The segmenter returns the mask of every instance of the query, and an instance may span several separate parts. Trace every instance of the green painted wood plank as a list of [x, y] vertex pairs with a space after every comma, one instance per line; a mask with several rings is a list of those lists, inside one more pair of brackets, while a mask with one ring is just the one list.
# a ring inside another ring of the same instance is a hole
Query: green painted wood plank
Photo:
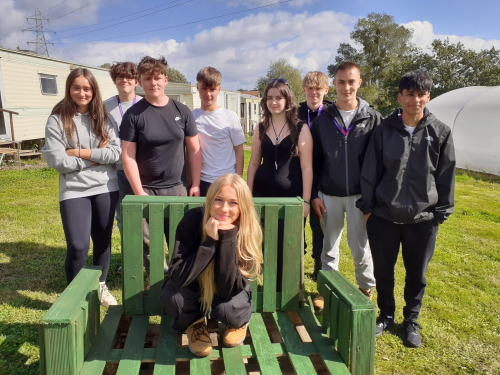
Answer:
[[69, 323], [75, 321], [78, 317], [81, 311], [81, 305], [82, 301], [86, 300], [88, 293], [95, 289], [96, 282], [99, 278], [102, 272], [102, 266], [87, 266], [81, 269], [75, 278], [66, 288], [60, 296], [47, 312], [44, 315], [41, 320], [42, 324], [46, 324]]
[[284, 312], [272, 313], [278, 327], [290, 359], [297, 375], [308, 375], [316, 373], [316, 371], [308, 355], [308, 351], [304, 349], [304, 344], [301, 340], [293, 324], [290, 320], [288, 314]]
[[356, 375], [374, 375], [375, 336], [376, 318], [376, 309], [371, 310], [367, 310], [353, 311], [351, 338], [350, 359], [350, 366], [351, 374]]
[[192, 358], [190, 362], [190, 374], [193, 375], [211, 375], [210, 357], [206, 356], [208, 357], [197, 358], [199, 357]]
[[154, 375], [175, 375], [176, 357], [177, 332], [172, 327], [174, 318], [165, 314], [161, 319], [160, 333], [156, 353], [156, 357], [154, 371]]
[[160, 302], [160, 297], [164, 279], [164, 259], [165, 255], [164, 248], [164, 204], [149, 204], [149, 222], [150, 244], [150, 286], [149, 295], [145, 307], [147, 315], [161, 315], [163, 312]]
[[175, 237], [176, 231], [178, 224], [184, 216], [184, 203], [172, 203], [168, 206], [169, 212], [169, 224], [170, 230], [169, 228], [168, 250], [168, 258], [170, 263], [171, 258], [173, 254], [175, 243]]
[[145, 204], [160, 203], [164, 204], [177, 203], [187, 204], [192, 203], [199, 203], [204, 204], [206, 197], [191, 197], [169, 196], [147, 196], [127, 195], [122, 201], [124, 204], [129, 203], [138, 203]]
[[116, 375], [137, 375], [139, 372], [141, 363], [142, 353], [144, 346], [147, 328], [149, 321], [149, 316], [145, 315], [141, 315], [139, 316], [134, 316], [130, 326]]
[[263, 312], [276, 312], [276, 295], [277, 273], [278, 240], [278, 206], [274, 205], [265, 205], [264, 246], [264, 275], [263, 290], [264, 294], [263, 301]]
[[282, 374], [276, 357], [273, 352], [271, 342], [266, 329], [262, 316], [258, 314], [253, 314], [249, 324], [250, 331], [254, 348], [261, 371], [263, 375], [273, 374], [277, 375]]
[[310, 307], [306, 305], [304, 308], [299, 309], [299, 314], [312, 340], [331, 374], [340, 375], [351, 375], [346, 365], [325, 334], [322, 333], [322, 328], [318, 323]]
[[188, 203], [186, 207], [188, 211], [189, 210], [190, 210], [194, 208], [200, 207], [204, 205], [203, 203]]
[[336, 346], [336, 342], [339, 336], [339, 309], [340, 299], [332, 290], [330, 293], [330, 329], [329, 333], [330, 341]]
[[[250, 287], [252, 290], [252, 312], [256, 313], [259, 308], [258, 299], [258, 281], [256, 280], [251, 280], [250, 283]], [[262, 308], [260, 305], [260, 310], [262, 310]]]
[[143, 276], [143, 229], [142, 204], [122, 204], [123, 225], [122, 236], [123, 234], [122, 263], [123, 273], [122, 277], [123, 285], [123, 301], [124, 313], [127, 315], [139, 315], [143, 314], [143, 291], [144, 287]]
[[108, 354], [110, 351], [119, 322], [122, 315], [122, 306], [110, 306], [107, 311], [98, 333], [86, 359], [83, 365], [81, 373], [87, 375], [101, 375], [107, 362]]
[[233, 348], [222, 348], [223, 358], [225, 369], [226, 374], [231, 375], [245, 375], [247, 374], [243, 360], [242, 352], [241, 349], [241, 345]]
[[302, 240], [301, 231], [303, 231], [303, 209], [302, 205], [286, 205], [285, 210], [284, 239], [283, 250], [283, 268], [281, 304], [281, 310], [286, 311], [298, 311], [299, 305], [301, 259], [303, 255], [301, 240]]
[[358, 288], [358, 287], [349, 282], [339, 271], [325, 271], [321, 270], [318, 274], [318, 283], [328, 284], [334, 293], [352, 309], [370, 309], [375, 308], [374, 303], [367, 298]]
[[338, 344], [337, 348], [340, 355], [346, 364], [349, 364], [349, 359], [351, 331], [351, 310], [348, 306], [344, 301], [339, 301], [339, 310], [338, 333]]

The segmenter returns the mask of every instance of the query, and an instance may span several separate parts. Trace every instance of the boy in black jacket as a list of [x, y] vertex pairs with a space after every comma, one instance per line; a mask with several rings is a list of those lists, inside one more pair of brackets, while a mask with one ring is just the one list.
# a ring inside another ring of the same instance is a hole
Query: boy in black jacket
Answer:
[[[333, 104], [332, 101], [324, 100], [324, 96], [329, 92], [329, 78], [323, 73], [318, 71], [314, 71], [306, 74], [302, 82], [303, 90], [306, 95], [306, 101], [299, 104], [298, 114], [299, 119], [307, 123], [310, 129], [315, 118], [325, 111], [329, 106]], [[310, 215], [310, 226], [312, 231], [313, 243], [312, 256], [315, 262], [314, 273], [315, 277], [321, 268], [321, 256], [323, 245], [323, 232], [318, 218], [312, 209]]]
[[[323, 270], [338, 270], [340, 237], [344, 228], [344, 218], [346, 215], [347, 227], [347, 238], [355, 266], [356, 281], [361, 291], [371, 299], [372, 289], [375, 285], [373, 266], [363, 214], [356, 207], [356, 202], [361, 196], [360, 175], [365, 153], [373, 130], [381, 121], [381, 115], [371, 106], [356, 95], [362, 82], [359, 66], [351, 62], [344, 62], [338, 66], [333, 83], [337, 92], [337, 100], [324, 112], [314, 120], [311, 131], [314, 145], [313, 156], [314, 176], [311, 201], [316, 214], [320, 220], [324, 235], [323, 248], [321, 258]], [[319, 309], [323, 309], [324, 303], [323, 297], [319, 295], [314, 301], [314, 306]]]
[[367, 219], [367, 230], [373, 259], [380, 314], [377, 320], [376, 335], [381, 335], [384, 330], [394, 325], [395, 302], [394, 297], [394, 270], [401, 244], [406, 274], [404, 296], [406, 304], [403, 310], [404, 319], [403, 341], [406, 346], [417, 347], [421, 346], [420, 327], [417, 322], [426, 285], [425, 275], [429, 261], [433, 256], [439, 225], [447, 219], [454, 209], [455, 155], [451, 129], [433, 116], [425, 107], [430, 99], [432, 80], [426, 73], [415, 71], [404, 75], [400, 81], [398, 100], [402, 107], [385, 119], [375, 130], [367, 150], [361, 176], [362, 197], [357, 204]]

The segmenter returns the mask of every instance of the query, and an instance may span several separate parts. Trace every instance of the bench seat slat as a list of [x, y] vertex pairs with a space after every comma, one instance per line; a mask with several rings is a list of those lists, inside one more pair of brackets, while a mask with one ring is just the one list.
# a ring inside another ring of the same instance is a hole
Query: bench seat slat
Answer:
[[190, 361], [190, 374], [193, 375], [211, 375], [210, 357], [205, 357], [201, 358], [195, 357]]
[[161, 323], [159, 339], [156, 351], [156, 358], [154, 371], [154, 375], [175, 375], [176, 357], [177, 332], [172, 327], [174, 318], [165, 314], [161, 319]]
[[237, 375], [246, 375], [246, 371], [241, 350], [241, 345], [233, 348], [222, 348], [222, 352], [226, 374]]
[[131, 323], [118, 368], [117, 375], [136, 375], [139, 373], [141, 362], [143, 349], [145, 341], [146, 333], [149, 322], [149, 316], [145, 315], [138, 316], [134, 316]]
[[282, 337], [291, 362], [295, 370], [298, 375], [307, 375], [314, 374], [316, 371], [308, 355], [308, 351], [304, 349], [304, 344], [301, 340], [296, 330], [287, 313], [283, 312], [279, 312], [275, 313], [272, 313]]
[[299, 314], [311, 338], [319, 352], [328, 369], [332, 375], [350, 375], [350, 373], [342, 359], [330, 342], [327, 336], [322, 334], [322, 330], [320, 325], [318, 325], [313, 313], [307, 305], [305, 307], [299, 310]]
[[100, 326], [98, 333], [92, 342], [92, 346], [84, 363], [81, 372], [82, 374], [95, 375], [101, 375], [107, 362], [108, 354], [110, 351], [114, 338], [117, 329], [122, 315], [122, 306], [110, 306], [108, 309], [103, 321]]
[[261, 314], [252, 314], [249, 326], [253, 344], [262, 374], [265, 375], [281, 375], [281, 370], [275, 354], [273, 352], [270, 340]]

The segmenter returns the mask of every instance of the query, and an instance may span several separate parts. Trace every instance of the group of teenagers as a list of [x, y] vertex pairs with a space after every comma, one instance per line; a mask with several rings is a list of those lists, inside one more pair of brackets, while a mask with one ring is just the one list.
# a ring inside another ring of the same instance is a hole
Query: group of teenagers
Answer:
[[[395, 325], [394, 271], [400, 248], [405, 268], [403, 342], [410, 347], [421, 346], [418, 319], [426, 284], [425, 272], [434, 252], [439, 227], [454, 210], [454, 147], [450, 128], [435, 118], [426, 107], [430, 99], [432, 80], [425, 72], [417, 71], [406, 73], [400, 80], [398, 100], [402, 106], [385, 118], [356, 94], [362, 83], [360, 66], [346, 61], [337, 67], [333, 81], [337, 95], [335, 103], [324, 99], [329, 89], [329, 78], [322, 72], [309, 72], [302, 81], [306, 101], [297, 106], [288, 82], [278, 77], [269, 81], [261, 101], [263, 119], [254, 130], [247, 180], [243, 180], [245, 138], [237, 113], [217, 106], [217, 98], [221, 90], [222, 74], [212, 67], [201, 68], [196, 78], [202, 107], [191, 111], [185, 105], [165, 95], [165, 87], [168, 83], [166, 59], [145, 56], [137, 66], [130, 62], [115, 63], [109, 71], [119, 94], [103, 101], [95, 77], [88, 69], [76, 68], [67, 77], [64, 99], [55, 106], [47, 122], [43, 155], [48, 164], [59, 171], [59, 196], [61, 217], [67, 245], [65, 266], [67, 281], [71, 282], [86, 262], [91, 238], [93, 245], [93, 264], [104, 267], [100, 280], [101, 303], [105, 306], [116, 304], [105, 283], [110, 263], [112, 230], [115, 215], [121, 232], [120, 201], [127, 195], [184, 196], [206, 196], [205, 206], [189, 210], [178, 225], [170, 264], [164, 263], [166, 277], [161, 297], [165, 312], [173, 316], [175, 330], [187, 333], [189, 348], [196, 356], [207, 356], [213, 350], [205, 319], [215, 318], [227, 326], [222, 341], [229, 348], [243, 343], [252, 312], [252, 291], [248, 282], [259, 275], [261, 268], [262, 227], [253, 205], [252, 197], [301, 197], [304, 202], [304, 219], [309, 215], [313, 238], [312, 254], [315, 264], [314, 274], [321, 270], [338, 270], [340, 241], [346, 219], [348, 245], [352, 254], [358, 288], [371, 300], [375, 286], [380, 313], [376, 322], [376, 336]], [[278, 292], [281, 288], [284, 222], [280, 219], [278, 227]], [[143, 257], [145, 269], [149, 275], [149, 225], [143, 219]], [[323, 309], [324, 298], [319, 294], [313, 301], [317, 309]], [[145, 91], [143, 99], [135, 94], [138, 83]], [[167, 222], [164, 235], [169, 238]]]

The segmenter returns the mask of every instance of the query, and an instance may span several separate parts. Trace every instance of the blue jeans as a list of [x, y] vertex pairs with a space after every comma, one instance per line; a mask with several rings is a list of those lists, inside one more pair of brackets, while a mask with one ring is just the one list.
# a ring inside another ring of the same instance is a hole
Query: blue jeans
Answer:
[[116, 206], [116, 216], [117, 225], [119, 229], [121, 234], [122, 230], [121, 221], [121, 203], [123, 199], [126, 195], [133, 195], [133, 191], [123, 170], [118, 169], [117, 172], [119, 191], [119, 195], [118, 202]]

